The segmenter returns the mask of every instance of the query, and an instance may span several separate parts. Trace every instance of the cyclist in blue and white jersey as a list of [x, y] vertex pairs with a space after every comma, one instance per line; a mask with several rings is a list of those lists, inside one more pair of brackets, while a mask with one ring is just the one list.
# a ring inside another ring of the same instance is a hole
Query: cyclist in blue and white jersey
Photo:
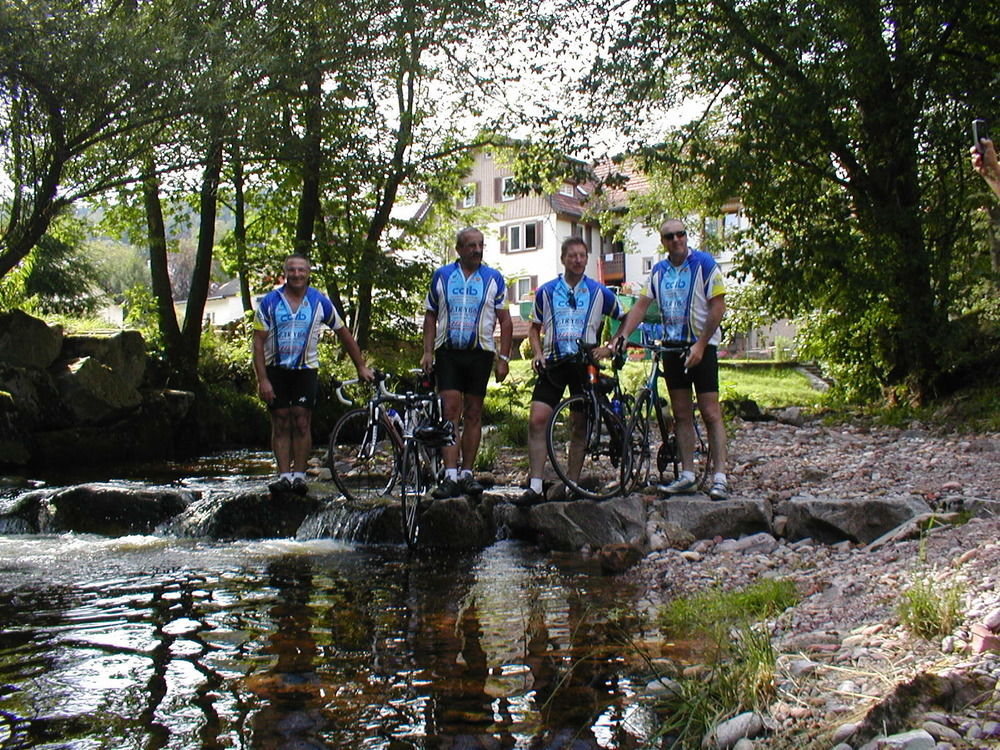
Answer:
[[272, 425], [271, 441], [280, 476], [268, 486], [272, 493], [292, 491], [306, 495], [305, 471], [312, 448], [311, 417], [317, 394], [319, 361], [317, 347], [322, 328], [326, 326], [334, 330], [356, 367], [359, 377], [369, 381], [374, 377], [349, 329], [342, 322], [332, 302], [309, 284], [311, 266], [307, 256], [292, 253], [284, 262], [284, 285], [261, 298], [256, 312], [253, 342], [253, 362], [260, 397], [269, 407]]
[[[502, 382], [508, 374], [513, 328], [506, 300], [506, 286], [502, 275], [496, 270], [482, 263], [484, 236], [478, 229], [466, 228], [458, 233], [456, 241], [457, 261], [437, 269], [431, 277], [423, 326], [423, 354], [420, 365], [425, 372], [434, 372], [437, 388], [442, 400], [444, 416], [457, 426], [461, 417], [462, 429], [459, 444], [442, 448], [446, 476], [431, 495], [439, 499], [465, 494], [480, 494], [484, 489], [473, 475], [472, 470], [481, 440], [481, 414], [490, 372], [494, 370], [497, 382]], [[496, 354], [493, 335], [498, 322], [500, 327], [500, 352]]]
[[721, 337], [720, 326], [725, 310], [725, 282], [719, 266], [711, 255], [688, 247], [686, 227], [681, 220], [672, 219], [663, 223], [660, 229], [661, 242], [668, 256], [653, 267], [647, 285], [630, 311], [622, 328], [611, 343], [613, 347], [626, 339], [643, 319], [651, 301], [657, 301], [663, 320], [663, 338], [669, 342], [691, 346], [685, 361], [680, 356], [664, 358], [664, 372], [675, 418], [678, 446], [683, 470], [678, 479], [660, 488], [667, 494], [688, 493], [696, 489], [693, 459], [695, 435], [691, 386], [696, 390], [699, 408], [707, 427], [714, 467], [709, 497], [718, 501], [728, 497], [726, 436], [719, 401], [717, 346]]
[[[609, 288], [584, 275], [590, 249], [580, 237], [569, 237], [562, 244], [560, 253], [565, 272], [537, 289], [528, 335], [533, 351], [533, 368], [537, 375], [529, 414], [529, 486], [513, 504], [530, 506], [544, 501], [543, 473], [547, 455], [545, 441], [546, 428], [552, 413], [568, 387], [571, 394], [582, 393], [584, 370], [573, 357], [579, 350], [578, 340], [597, 344], [606, 315], [619, 320], [622, 316], [617, 297]], [[611, 350], [598, 348], [595, 357], [607, 356]]]

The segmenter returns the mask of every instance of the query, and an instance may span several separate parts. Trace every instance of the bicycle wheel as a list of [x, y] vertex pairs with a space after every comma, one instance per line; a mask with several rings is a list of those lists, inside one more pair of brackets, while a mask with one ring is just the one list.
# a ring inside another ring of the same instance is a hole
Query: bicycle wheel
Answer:
[[419, 508], [424, 492], [424, 480], [420, 457], [420, 452], [415, 443], [408, 443], [404, 448], [400, 468], [400, 488], [402, 533], [407, 546], [413, 550], [417, 545], [419, 533]]
[[626, 435], [626, 443], [630, 454], [629, 475], [622, 484], [631, 491], [648, 485], [654, 447], [652, 443], [653, 429], [651, 424], [652, 394], [648, 389], [641, 389], [636, 399], [635, 406], [630, 410], [629, 424]]
[[368, 408], [356, 408], [347, 412], [337, 421], [330, 435], [327, 460], [334, 482], [346, 498], [353, 502], [365, 502], [389, 494], [395, 482], [398, 462], [397, 438], [394, 425], [390, 424], [382, 411], [378, 424], [370, 425]]
[[598, 407], [597, 413], [589, 395], [576, 395], [565, 400], [557, 406], [549, 421], [547, 433], [547, 450], [552, 466], [569, 491], [590, 499], [607, 499], [621, 492], [623, 475], [628, 476], [629, 455], [625, 449], [625, 429], [621, 420], [608, 407]]

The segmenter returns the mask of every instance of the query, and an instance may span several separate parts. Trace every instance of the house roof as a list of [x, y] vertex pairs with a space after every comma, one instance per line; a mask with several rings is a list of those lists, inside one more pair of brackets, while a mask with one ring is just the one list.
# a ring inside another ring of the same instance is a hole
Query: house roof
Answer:
[[235, 278], [228, 281], [220, 283], [214, 283], [210, 286], [208, 294], [208, 299], [216, 299], [236, 296], [240, 294], [240, 283], [239, 278]]

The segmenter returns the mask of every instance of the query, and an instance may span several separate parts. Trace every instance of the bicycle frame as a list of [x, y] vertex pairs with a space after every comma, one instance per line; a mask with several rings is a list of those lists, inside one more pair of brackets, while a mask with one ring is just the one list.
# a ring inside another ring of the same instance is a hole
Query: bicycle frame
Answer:
[[[663, 357], [671, 354], [686, 357], [691, 348], [685, 344], [678, 345], [658, 340], [648, 341], [639, 345], [652, 354], [649, 370], [643, 385], [636, 395], [633, 411], [629, 418], [628, 441], [633, 454], [632, 472], [627, 484], [634, 487], [647, 483], [649, 471], [652, 465], [651, 440], [648, 428], [637, 423], [654, 415], [661, 439], [656, 458], [657, 473], [661, 475], [672, 465], [674, 477], [678, 476], [681, 461], [676, 438], [676, 427], [668, 391], [661, 394], [659, 383], [664, 378]], [[707, 470], [708, 450], [696, 417], [693, 423], [694, 430], [695, 452], [706, 457], [702, 471]], [[634, 441], [631, 435], [639, 428], [645, 433]], [[649, 406], [647, 414], [642, 414], [645, 408], [648, 393]], [[704, 481], [704, 476], [700, 476], [699, 484]], [[697, 415], [696, 403], [693, 409]]]

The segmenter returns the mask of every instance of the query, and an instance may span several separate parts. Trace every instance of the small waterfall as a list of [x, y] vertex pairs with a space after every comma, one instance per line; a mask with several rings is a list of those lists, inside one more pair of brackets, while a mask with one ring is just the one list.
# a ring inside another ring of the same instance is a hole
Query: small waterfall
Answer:
[[330, 538], [351, 542], [377, 542], [402, 543], [400, 528], [398, 507], [394, 504], [390, 505], [380, 505], [370, 508], [355, 508], [347, 505], [335, 504], [307, 517], [299, 528], [295, 538], [299, 540]]

